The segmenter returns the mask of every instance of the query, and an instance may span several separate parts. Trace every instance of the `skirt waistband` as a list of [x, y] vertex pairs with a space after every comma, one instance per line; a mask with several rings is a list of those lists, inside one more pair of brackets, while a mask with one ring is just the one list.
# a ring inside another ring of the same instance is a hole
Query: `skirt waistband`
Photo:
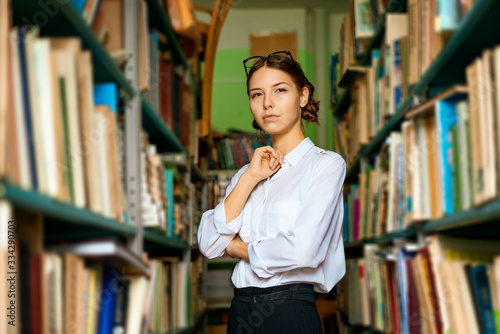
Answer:
[[244, 288], [234, 288], [234, 299], [238, 301], [252, 303], [260, 303], [279, 300], [303, 300], [311, 303], [315, 301], [313, 287], [311, 284], [300, 283], [296, 284], [289, 284], [280, 286], [265, 288], [250, 287]]

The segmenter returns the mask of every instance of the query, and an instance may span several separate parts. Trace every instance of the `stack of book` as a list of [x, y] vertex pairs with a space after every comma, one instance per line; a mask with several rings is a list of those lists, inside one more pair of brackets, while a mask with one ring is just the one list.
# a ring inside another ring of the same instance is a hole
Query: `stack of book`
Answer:
[[119, 155], [122, 137], [118, 136], [117, 101], [117, 88], [114, 83], [94, 84], [92, 76], [92, 56], [90, 52], [82, 50], [80, 38], [55, 38], [39, 37], [38, 28], [14, 27], [10, 33], [10, 58], [12, 67], [6, 83], [12, 88], [6, 120], [5, 140], [0, 145], [9, 159], [1, 177], [24, 189], [30, 189], [60, 201], [70, 203], [76, 207], [85, 208], [121, 222], [125, 220], [125, 204], [121, 174], [123, 158]]
[[[109, 333], [114, 331], [141, 332], [162, 332], [189, 325], [189, 263], [179, 262], [177, 258], [149, 258], [146, 254], [141, 258], [130, 251], [121, 240], [115, 238], [46, 242], [44, 238], [45, 221], [40, 215], [14, 211], [11, 205], [5, 201], [0, 201], [0, 218], [16, 217], [15, 225], [23, 227], [18, 229], [15, 238], [1, 238], [0, 243], [0, 254], [15, 254], [17, 261], [11, 263], [11, 270], [16, 272], [15, 279], [11, 280], [11, 293], [7, 302], [14, 307], [10, 333], [29, 332], [39, 330], [50, 332], [80, 333], [85, 332]], [[5, 219], [1, 225], [7, 231], [9, 227]], [[3, 280], [1, 286], [7, 290], [7, 281]], [[7, 331], [5, 318], [0, 324]]]
[[385, 246], [370, 244], [364, 246], [364, 257], [360, 259], [350, 259], [347, 264], [346, 276], [339, 282], [339, 290], [343, 293], [338, 306], [348, 313], [349, 323], [353, 325], [370, 326], [373, 330], [396, 333], [488, 333], [498, 333], [500, 326], [499, 310], [500, 258], [500, 243], [493, 241], [462, 239], [447, 237], [440, 235], [431, 235], [424, 246], [402, 241], [393, 246]]
[[[369, 61], [362, 63], [352, 56], [341, 58], [340, 70], [345, 76], [354, 77], [354, 82], [349, 88], [349, 93], [353, 101], [348, 113], [338, 122], [347, 121], [334, 129], [334, 136], [338, 149], [348, 162], [352, 161], [363, 146], [368, 144], [402, 105], [418, 81], [427, 70], [446, 44], [453, 32], [471, 9], [471, 3], [467, 2], [429, 0], [431, 1], [414, 1], [408, 1], [406, 13], [391, 13], [389, 8], [383, 19], [384, 33], [381, 38], [381, 44], [363, 53]], [[342, 36], [349, 35], [351, 41], [356, 40], [354, 32], [363, 28], [363, 23], [355, 20]], [[352, 49], [352, 45], [346, 42], [340, 49], [345, 53]], [[359, 0], [351, 0], [351, 6], [360, 7]], [[345, 19], [350, 23], [355, 16], [351, 15]], [[340, 81], [346, 85], [344, 76]]]
[[230, 132], [225, 136], [214, 137], [214, 145], [211, 154], [208, 159], [208, 169], [213, 170], [230, 170], [239, 169], [252, 160], [253, 152], [256, 148], [269, 145], [270, 139], [263, 134], [237, 133]]
[[500, 93], [495, 84], [500, 68], [500, 47], [484, 50], [483, 54], [467, 67], [467, 86], [454, 86], [408, 111], [401, 132], [391, 132], [379, 154], [372, 159], [361, 172], [359, 182], [350, 186], [347, 196], [347, 216], [345, 229], [349, 231], [347, 240], [354, 241], [404, 229], [414, 222], [436, 219], [462, 211], [495, 199], [499, 196], [500, 174], [499, 152], [500, 146], [500, 119], [497, 113], [500, 108]]

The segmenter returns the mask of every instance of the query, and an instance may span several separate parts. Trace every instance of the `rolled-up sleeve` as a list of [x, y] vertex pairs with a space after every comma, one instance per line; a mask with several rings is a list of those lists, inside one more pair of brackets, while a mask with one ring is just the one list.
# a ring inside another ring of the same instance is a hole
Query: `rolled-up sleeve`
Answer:
[[225, 200], [234, 188], [238, 181], [242, 173], [246, 170], [247, 166], [245, 166], [232, 178], [231, 182], [227, 188], [224, 200], [217, 205], [214, 209], [206, 211], [202, 216], [198, 231], [198, 243], [201, 253], [208, 258], [215, 258], [224, 255], [226, 248], [240, 229], [242, 223], [241, 214], [230, 222], [226, 222], [225, 206], [224, 205]]
[[310, 185], [298, 210], [294, 227], [286, 231], [281, 231], [273, 238], [265, 238], [254, 240], [249, 244], [248, 251], [251, 268], [260, 278], [268, 278], [276, 274], [300, 268], [317, 268], [325, 259], [328, 253], [334, 253], [329, 258], [336, 263], [335, 267], [339, 268], [339, 276], [344, 275], [341, 267], [345, 262], [341, 231], [343, 219], [343, 201], [342, 192], [346, 169], [345, 160], [328, 155], [322, 158], [312, 176]]

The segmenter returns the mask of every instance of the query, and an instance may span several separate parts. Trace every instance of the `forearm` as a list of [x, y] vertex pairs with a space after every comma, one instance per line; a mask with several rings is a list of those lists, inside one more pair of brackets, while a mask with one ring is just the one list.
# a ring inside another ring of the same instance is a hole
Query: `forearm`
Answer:
[[235, 187], [226, 199], [225, 199], [224, 203], [226, 218], [226, 223], [233, 221], [241, 212], [250, 194], [255, 186], [259, 181], [246, 173], [243, 173], [237, 183]]
[[245, 243], [240, 241], [235, 241], [237, 242], [232, 242], [226, 249], [226, 253], [232, 257], [242, 259], [246, 261], [249, 261], [248, 251], [248, 247], [249, 243]]

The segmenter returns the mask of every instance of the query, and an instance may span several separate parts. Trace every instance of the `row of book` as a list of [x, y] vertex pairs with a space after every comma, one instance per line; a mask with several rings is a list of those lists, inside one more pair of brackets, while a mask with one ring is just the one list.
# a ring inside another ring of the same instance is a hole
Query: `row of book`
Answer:
[[[194, 109], [194, 97], [191, 91], [191, 82], [190, 73], [182, 67], [174, 66], [169, 52], [162, 50], [161, 46], [167, 43], [166, 36], [157, 29], [150, 27], [149, 20], [150, 13], [146, 1], [139, 1], [139, 54], [139, 88], [145, 98], [169, 128], [186, 148], [190, 156], [196, 156], [196, 141], [193, 136], [197, 136]], [[97, 16], [92, 25], [93, 30], [119, 64], [123, 66], [129, 57], [125, 50], [123, 16], [124, 18], [124, 3], [119, 0], [102, 0], [99, 5]], [[118, 57], [125, 54], [123, 58]]]
[[270, 141], [264, 134], [236, 133], [229, 132], [226, 136], [216, 137], [214, 135], [214, 145], [211, 153], [208, 159], [208, 170], [230, 170], [239, 169], [250, 162], [253, 155], [253, 152], [256, 148], [269, 145]]
[[169, 157], [181, 155], [181, 153], [172, 153], [158, 154], [155, 145], [149, 143], [147, 134], [143, 131], [142, 135], [141, 156], [141, 199], [142, 203], [141, 210], [142, 223], [144, 227], [156, 230], [161, 232], [167, 236], [187, 241], [189, 240], [190, 212], [188, 206], [191, 201], [191, 191], [190, 177], [184, 173], [178, 165], [174, 162], [170, 161]]
[[[79, 208], [85, 208], [121, 222], [128, 221], [126, 202], [123, 190], [125, 186], [124, 117], [119, 115], [118, 87], [113, 83], [94, 84], [92, 76], [92, 56], [90, 52], [82, 49], [80, 38], [41, 38], [37, 27], [13, 27], [10, 31], [10, 38], [8, 58], [12, 65], [7, 78], [10, 89], [4, 124], [5, 128], [0, 145], [4, 159], [1, 177], [24, 189], [30, 189], [60, 201], [69, 203]], [[159, 187], [154, 183], [155, 177], [146, 177], [147, 173], [143, 169], [143, 218], [146, 227], [160, 225], [166, 230], [166, 222], [175, 227], [174, 214], [179, 218], [176, 235], [171, 227], [168, 236], [180, 235], [182, 231], [181, 217], [186, 221], [186, 209], [174, 208], [173, 192], [175, 171], [171, 168], [167, 171], [161, 170], [163, 181], [163, 173], [168, 181]], [[157, 201], [162, 194], [163, 211], [152, 209], [150, 195]], [[171, 201], [170, 210], [166, 207], [167, 200]], [[161, 158], [151, 158], [161, 164]], [[143, 148], [150, 147], [149, 143], [143, 143]], [[142, 165], [146, 169], [149, 164], [144, 161]], [[143, 160], [146, 156], [143, 150]], [[9, 157], [8, 163], [4, 157]], [[147, 170], [154, 171], [154, 167]]]
[[209, 175], [208, 175], [207, 179], [208, 197], [208, 208], [211, 209], [215, 208], [219, 203], [223, 201], [226, 193], [226, 190], [230, 183], [232, 178], [236, 172], [235, 170], [229, 170], [227, 171], [221, 170], [219, 171], [215, 171]]
[[121, 159], [120, 154], [123, 150], [120, 121], [117, 116], [118, 106], [118, 92], [115, 83], [94, 84], [92, 76], [92, 57], [90, 52], [82, 49], [80, 38], [41, 38], [37, 28], [24, 26], [11, 28], [8, 61], [8, 75], [3, 85], [8, 85], [7, 106], [2, 122], [5, 128], [0, 145], [0, 155], [10, 158], [5, 163], [1, 177], [24, 189], [30, 189], [63, 202], [67, 202], [79, 208], [85, 208], [121, 222], [125, 221], [126, 206], [123, 192]]
[[[345, 61], [341, 56], [339, 67], [342, 74], [347, 71], [354, 72], [357, 78], [354, 84], [350, 89], [350, 95], [352, 100], [347, 117], [349, 121], [349, 129], [340, 129], [351, 134], [346, 156], [351, 161], [362, 145], [369, 143], [378, 131], [385, 123], [388, 117], [395, 113], [409, 94], [412, 88], [419, 80], [442, 49], [460, 22], [470, 10], [473, 5], [469, 2], [431, 0], [421, 1], [408, 1], [408, 13], [387, 13], [385, 17], [385, 27], [381, 46], [370, 51], [370, 65], [360, 66], [352, 59]], [[340, 56], [349, 50], [341, 47], [342, 52]], [[374, 34], [368, 34], [370, 40]], [[351, 20], [352, 15], [345, 20]], [[356, 24], [356, 29], [360, 29]]]
[[380, 153], [366, 164], [360, 174], [359, 183], [347, 187], [346, 216], [346, 240], [354, 241], [404, 229], [414, 222], [440, 218], [498, 198], [500, 186], [500, 130], [500, 118], [498, 114], [500, 107], [500, 92], [496, 86], [500, 69], [500, 47], [484, 50], [483, 54], [466, 68], [467, 86], [454, 86], [407, 112], [407, 120], [403, 122], [401, 132], [392, 132], [382, 147]]
[[345, 17], [341, 26], [340, 35], [341, 50], [339, 54], [339, 69], [340, 73], [345, 73], [347, 67], [355, 63], [358, 58], [366, 51], [368, 44], [375, 33], [377, 28], [382, 22], [384, 13], [385, 13], [389, 4], [389, 0], [349, 0], [349, 15]]
[[424, 245], [420, 245], [399, 239], [393, 246], [369, 244], [364, 245], [364, 257], [359, 259], [351, 259], [347, 261], [346, 275], [339, 283], [338, 305], [341, 310], [347, 314], [351, 325], [370, 326], [373, 330], [396, 333], [500, 333], [500, 244], [496, 241], [475, 240], [446, 237], [441, 235], [433, 235], [428, 237]]
[[[382, 48], [392, 49], [393, 45], [387, 42], [394, 42], [392, 38], [387, 38], [388, 34], [402, 35], [394, 38], [398, 39], [406, 35], [408, 39], [410, 58], [410, 85], [415, 84], [444, 46], [452, 33], [471, 9], [474, 3], [473, 1], [447, 0], [427, 0], [423, 1], [409, 0], [406, 5], [407, 11], [407, 27], [401, 31], [393, 29], [386, 15], [385, 28], [386, 38]], [[349, 15], [344, 18], [341, 30], [341, 44], [339, 58], [340, 73], [345, 73], [348, 67], [356, 65], [357, 60], [366, 52], [368, 44], [378, 29], [383, 24], [383, 13], [389, 15], [391, 11], [403, 9], [399, 1], [350, 0]]]
[[39, 215], [14, 211], [8, 202], [0, 201], [0, 217], [4, 218], [1, 227], [8, 231], [7, 221], [15, 222], [12, 229], [14, 238], [8, 238], [4, 232], [0, 241], [1, 264], [7, 269], [8, 254], [11, 260], [10, 264], [11, 280], [2, 280], [0, 284], [3, 290], [12, 292], [1, 301], [4, 307], [11, 306], [10, 318], [4, 316], [0, 321], [0, 332], [5, 333], [110, 333], [115, 332], [138, 333], [150, 332], [159, 333], [188, 326], [190, 322], [189, 315], [189, 263], [180, 261], [176, 258], [148, 258], [146, 254], [141, 258], [131, 252], [117, 239], [93, 239], [46, 243], [44, 239], [45, 220]]

